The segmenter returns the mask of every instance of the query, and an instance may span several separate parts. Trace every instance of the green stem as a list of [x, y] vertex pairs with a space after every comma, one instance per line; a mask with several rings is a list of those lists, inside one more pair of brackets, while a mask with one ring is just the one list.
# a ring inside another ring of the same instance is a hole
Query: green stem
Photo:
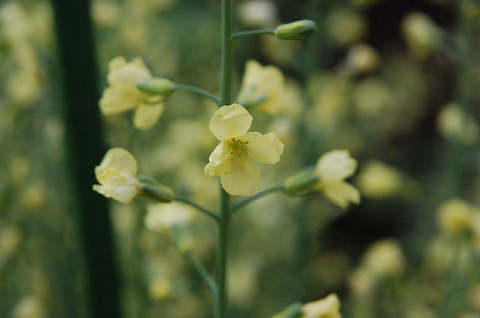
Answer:
[[[218, 291], [217, 300], [215, 304], [215, 318], [225, 318], [227, 305], [227, 286], [226, 288], [228, 246], [229, 228], [230, 215], [229, 206], [230, 197], [219, 183], [219, 209], [222, 217], [218, 223], [218, 232], [216, 256], [216, 280]], [[232, 44], [230, 38], [231, 34], [232, 14], [232, 0], [222, 0], [222, 6], [221, 10], [222, 14], [221, 25], [221, 105], [231, 105], [231, 100], [232, 61]]]
[[198, 258], [191, 252], [190, 251], [187, 255], [188, 258], [191, 262], [193, 266], [197, 271], [201, 277], [205, 282], [212, 293], [212, 294], [214, 296], [214, 300], [217, 296], [217, 292], [218, 293], [217, 287], [214, 281], [210, 276], [205, 268]]
[[207, 91], [194, 86], [182, 84], [176, 84], [174, 87], [175, 90], [180, 90], [194, 93], [208, 98], [215, 102], [218, 106], [223, 106], [219, 97]]
[[269, 29], [256, 29], [258, 30], [253, 30], [238, 32], [231, 35], [230, 39], [233, 40], [243, 37], [249, 36], [252, 35], [275, 35], [275, 30]]
[[177, 196], [175, 196], [175, 200], [189, 205], [193, 207], [210, 217], [216, 220], [217, 222], [220, 221], [220, 217], [214, 213], [205, 208], [204, 208], [196, 203], [187, 199]]
[[278, 185], [273, 187], [272, 187], [258, 192], [235, 204], [231, 207], [231, 213], [241, 208], [249, 203], [267, 195], [274, 192], [280, 191], [284, 189], [283, 185]]

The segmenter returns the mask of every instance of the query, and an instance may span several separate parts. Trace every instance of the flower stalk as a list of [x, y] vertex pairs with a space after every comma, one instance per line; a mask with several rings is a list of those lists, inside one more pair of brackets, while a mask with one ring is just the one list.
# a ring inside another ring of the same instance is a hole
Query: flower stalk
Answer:
[[[219, 200], [220, 220], [218, 223], [218, 232], [216, 256], [216, 282], [218, 291], [215, 304], [215, 318], [225, 318], [227, 305], [227, 288], [226, 286], [228, 245], [230, 213], [230, 196], [223, 188], [219, 180]], [[221, 22], [221, 105], [227, 105], [231, 104], [232, 59], [232, 43], [231, 39], [232, 13], [232, 0], [222, 0], [221, 15], [222, 15]]]

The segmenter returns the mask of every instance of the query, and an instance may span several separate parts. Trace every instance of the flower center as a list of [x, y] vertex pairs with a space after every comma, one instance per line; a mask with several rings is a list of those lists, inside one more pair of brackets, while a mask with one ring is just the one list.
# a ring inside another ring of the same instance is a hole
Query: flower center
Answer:
[[232, 138], [227, 141], [227, 143], [230, 147], [230, 155], [234, 157], [240, 157], [242, 154], [247, 152], [247, 146], [249, 142], [250, 141], [244, 141], [238, 138]]

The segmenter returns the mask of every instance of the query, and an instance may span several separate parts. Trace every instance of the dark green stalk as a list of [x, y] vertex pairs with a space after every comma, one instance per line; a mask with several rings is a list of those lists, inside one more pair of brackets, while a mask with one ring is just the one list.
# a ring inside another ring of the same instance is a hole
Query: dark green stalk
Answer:
[[115, 260], [114, 244], [111, 225], [106, 200], [91, 190], [95, 180], [93, 167], [98, 164], [105, 152], [105, 148], [102, 139], [98, 106], [99, 94], [97, 76], [96, 58], [90, 16], [90, 4], [88, 0], [67, 1], [59, 0], [52, 0], [60, 62], [62, 72], [63, 96], [65, 103], [65, 113], [68, 154], [68, 162], [70, 166], [73, 185], [72, 210], [78, 212], [77, 215], [87, 270], [87, 284], [89, 300], [89, 317], [96, 317], [101, 318], [121, 316], [119, 297], [119, 282]]

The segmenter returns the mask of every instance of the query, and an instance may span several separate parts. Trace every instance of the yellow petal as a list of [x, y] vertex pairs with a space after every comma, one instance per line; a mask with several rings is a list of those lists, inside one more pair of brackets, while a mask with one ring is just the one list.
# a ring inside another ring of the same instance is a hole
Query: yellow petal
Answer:
[[316, 165], [316, 171], [322, 180], [327, 181], [339, 181], [344, 179], [352, 175], [356, 168], [357, 164], [356, 160], [351, 157], [348, 151], [344, 150], [333, 150], [323, 155], [318, 161]]
[[134, 120], [134, 126], [139, 129], [148, 129], [152, 127], [157, 121], [163, 112], [164, 108], [163, 102], [156, 104], [151, 105], [147, 104], [141, 104], [137, 109], [135, 113]]
[[110, 115], [121, 113], [131, 109], [137, 106], [141, 102], [143, 94], [135, 88], [131, 86], [123, 85], [115, 85], [104, 90], [102, 97], [100, 101], [100, 108], [103, 114]]
[[127, 62], [124, 57], [116, 57], [110, 61], [108, 66], [109, 70], [109, 73], [115, 72], [116, 71], [127, 65]]
[[284, 108], [283, 97], [285, 91], [284, 86], [284, 77], [281, 71], [276, 67], [271, 65], [267, 66], [263, 66], [259, 63], [253, 60], [249, 60], [246, 65], [245, 75], [243, 79], [241, 91], [239, 95], [239, 100], [258, 100], [260, 95], [267, 98], [256, 106], [261, 110], [267, 113], [272, 114], [279, 112]]
[[302, 308], [302, 318], [342, 318], [339, 311], [340, 307], [340, 302], [338, 298], [335, 294], [331, 294], [331, 295], [319, 300], [305, 304]]
[[220, 142], [211, 154], [209, 158], [209, 163], [205, 166], [204, 170], [205, 174], [209, 177], [217, 176], [225, 174], [230, 173], [231, 161], [231, 157], [229, 153], [228, 147], [224, 142]]
[[99, 177], [106, 169], [111, 169], [131, 176], [135, 176], [137, 172], [137, 164], [136, 160], [133, 155], [124, 149], [120, 148], [112, 148], [107, 152], [102, 161], [100, 165], [95, 168], [95, 172], [98, 180], [102, 183]]
[[360, 201], [360, 193], [355, 187], [348, 183], [341, 181], [332, 181], [330, 182], [322, 182], [323, 187], [326, 197], [334, 203], [344, 209], [348, 207], [349, 203], [353, 203], [358, 204]]
[[248, 155], [254, 159], [260, 162], [268, 164], [273, 164], [277, 163], [280, 159], [280, 157], [283, 152], [284, 146], [274, 133], [270, 133], [263, 135], [257, 132], [248, 132], [243, 139], [248, 142]]
[[143, 62], [142, 58], [137, 58], [122, 66], [122, 61], [115, 59], [111, 62], [110, 69], [108, 76], [108, 83], [111, 85], [116, 85], [120, 84], [129, 85], [135, 87], [136, 83], [143, 81], [152, 76], [150, 72]]
[[131, 202], [131, 200], [137, 196], [140, 191], [135, 178], [129, 180], [136, 182], [124, 183], [115, 186], [109, 185], [94, 185], [92, 189], [96, 191], [108, 198], [112, 198], [126, 204]]
[[256, 192], [259, 186], [260, 182], [260, 171], [257, 163], [252, 160], [242, 159], [244, 158], [239, 158], [232, 161], [231, 169], [229, 174], [221, 175], [221, 183], [226, 192], [232, 195], [237, 195], [246, 196]]
[[251, 125], [253, 118], [246, 109], [242, 106], [238, 104], [233, 104], [229, 106], [223, 106], [218, 109], [213, 115], [210, 121], [210, 129], [213, 134], [220, 140], [225, 140], [230, 138], [239, 137], [243, 135], [247, 132]]

